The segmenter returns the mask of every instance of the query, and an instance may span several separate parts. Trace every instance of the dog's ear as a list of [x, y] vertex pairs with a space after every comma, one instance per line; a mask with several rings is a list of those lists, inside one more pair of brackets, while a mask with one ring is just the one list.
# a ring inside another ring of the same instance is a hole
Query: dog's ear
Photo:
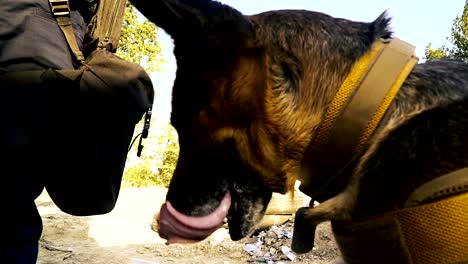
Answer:
[[225, 47], [227, 43], [230, 46], [237, 45], [240, 43], [231, 43], [232, 40], [248, 39], [253, 33], [252, 27], [250, 22], [242, 13], [231, 7], [216, 1], [206, 0], [129, 0], [142, 14], [159, 27], [163, 29], [177, 41], [180, 38], [185, 38], [195, 36], [203, 38], [208, 41], [208, 45], [215, 45], [219, 44]]
[[392, 38], [393, 34], [393, 33], [390, 27], [391, 22], [391, 18], [388, 14], [387, 10], [385, 11], [379, 15], [377, 19], [371, 23], [370, 22], [369, 30], [372, 34], [372, 36], [371, 40], [373, 41], [379, 39], [387, 39]]

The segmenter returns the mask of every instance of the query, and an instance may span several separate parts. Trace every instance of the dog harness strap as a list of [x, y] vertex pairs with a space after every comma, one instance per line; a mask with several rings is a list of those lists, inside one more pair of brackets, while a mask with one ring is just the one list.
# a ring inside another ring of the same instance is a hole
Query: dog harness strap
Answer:
[[[414, 54], [415, 47], [399, 39], [393, 39], [387, 42], [381, 40], [373, 45], [370, 52], [361, 58], [355, 65], [341, 86], [328, 108], [323, 121], [319, 127], [315, 137], [312, 141], [304, 156], [315, 158], [313, 162], [306, 160], [303, 164], [303, 169], [300, 174], [301, 185], [300, 190], [315, 199], [321, 195], [313, 191], [319, 186], [328, 186], [330, 181], [334, 180], [341, 170], [346, 167], [363, 148], [372, 135], [382, 119], [401, 86], [416, 64], [418, 59]], [[309, 175], [313, 175], [318, 180], [325, 179], [326, 182], [312, 183]]]
[[346, 264], [361, 264], [365, 263], [392, 264], [413, 264], [406, 244], [402, 237], [401, 225], [395, 217], [391, 216], [380, 216], [368, 220], [348, 222], [349, 221], [331, 221], [333, 233], [340, 250], [341, 256]]
[[[436, 179], [421, 186], [408, 198], [409, 204], [419, 202], [418, 206], [406, 208], [395, 212], [394, 215], [400, 224], [402, 231], [402, 237], [408, 248], [414, 264], [451, 263], [468, 263], [468, 167], [450, 173]], [[427, 203], [436, 200], [435, 202]]]
[[388, 263], [415, 264], [468, 263], [468, 168], [463, 168], [440, 177], [419, 187], [408, 199], [410, 207], [376, 216], [350, 222], [344, 221], [332, 221], [332, 228], [344, 259], [348, 264], [361, 263]]
[[439, 200], [443, 198], [456, 195], [467, 192], [468, 194], [468, 167], [466, 167], [436, 178], [424, 184], [419, 187], [411, 194], [407, 200], [404, 205], [405, 208], [413, 207], [428, 203], [435, 200]]
[[416, 207], [404, 209], [396, 213], [396, 217], [400, 223], [402, 231], [402, 236], [406, 243], [414, 264], [459, 263], [466, 263], [468, 260], [468, 193], [467, 193], [433, 203]]

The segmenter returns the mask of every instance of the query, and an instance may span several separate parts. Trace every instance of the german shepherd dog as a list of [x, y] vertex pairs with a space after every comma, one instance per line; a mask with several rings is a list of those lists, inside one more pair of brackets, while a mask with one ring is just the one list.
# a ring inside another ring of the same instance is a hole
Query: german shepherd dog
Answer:
[[[179, 159], [167, 195], [167, 199], [159, 214], [160, 235], [172, 243], [201, 241], [228, 220], [231, 239], [239, 240], [250, 234], [263, 216], [273, 192], [286, 193], [292, 190], [304, 161], [314, 162], [314, 157], [307, 157], [305, 153], [330, 103], [353, 66], [379, 39], [392, 39], [392, 33], [389, 26], [391, 20], [385, 12], [370, 23], [337, 18], [321, 13], [303, 10], [275, 10], [248, 16], [225, 4], [208, 0], [165, 0], [153, 1], [131, 0], [132, 4], [151, 21], [166, 31], [174, 39], [174, 52], [177, 62], [177, 71], [173, 89], [171, 122], [178, 134], [180, 147]], [[316, 184], [312, 199], [321, 203], [309, 211], [307, 217], [312, 222], [351, 220], [403, 208], [408, 197], [417, 187], [446, 173], [468, 166], [468, 63], [454, 60], [437, 60], [417, 64], [404, 83], [390, 106], [387, 117], [383, 120], [348, 173], [336, 178], [328, 185], [320, 185], [325, 181], [310, 176]]]

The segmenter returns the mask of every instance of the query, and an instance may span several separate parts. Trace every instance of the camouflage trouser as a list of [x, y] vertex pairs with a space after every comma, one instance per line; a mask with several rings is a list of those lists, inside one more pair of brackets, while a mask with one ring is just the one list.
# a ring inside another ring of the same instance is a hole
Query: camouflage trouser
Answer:
[[[48, 154], [46, 149], [37, 146], [47, 146], [46, 142], [40, 142], [40, 131], [47, 121], [40, 113], [44, 103], [33, 92], [20, 91], [16, 93], [12, 92], [17, 87], [6, 87], [0, 83], [1, 94], [0, 99], [0, 173], [0, 197], [2, 204], [2, 230], [0, 240], [0, 263], [14, 264], [19, 263], [36, 263], [38, 252], [38, 244], [42, 231], [42, 222], [35, 205], [34, 200], [43, 190], [43, 183], [41, 179], [44, 172], [42, 168], [46, 162], [53, 163], [53, 155]], [[12, 71], [44, 69], [50, 67], [58, 69], [73, 69], [72, 58], [62, 33], [50, 11], [48, 0], [2, 0], [0, 7], [0, 67]], [[72, 12], [72, 19], [77, 30], [77, 40], [82, 40], [85, 27], [82, 17], [76, 12]]]

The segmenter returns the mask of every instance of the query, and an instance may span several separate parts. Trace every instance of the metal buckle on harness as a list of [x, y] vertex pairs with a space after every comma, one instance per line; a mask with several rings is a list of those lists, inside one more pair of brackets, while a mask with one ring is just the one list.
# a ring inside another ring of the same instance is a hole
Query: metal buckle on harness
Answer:
[[56, 16], [70, 16], [69, 0], [49, 0], [51, 8], [51, 10], [55, 17]]

